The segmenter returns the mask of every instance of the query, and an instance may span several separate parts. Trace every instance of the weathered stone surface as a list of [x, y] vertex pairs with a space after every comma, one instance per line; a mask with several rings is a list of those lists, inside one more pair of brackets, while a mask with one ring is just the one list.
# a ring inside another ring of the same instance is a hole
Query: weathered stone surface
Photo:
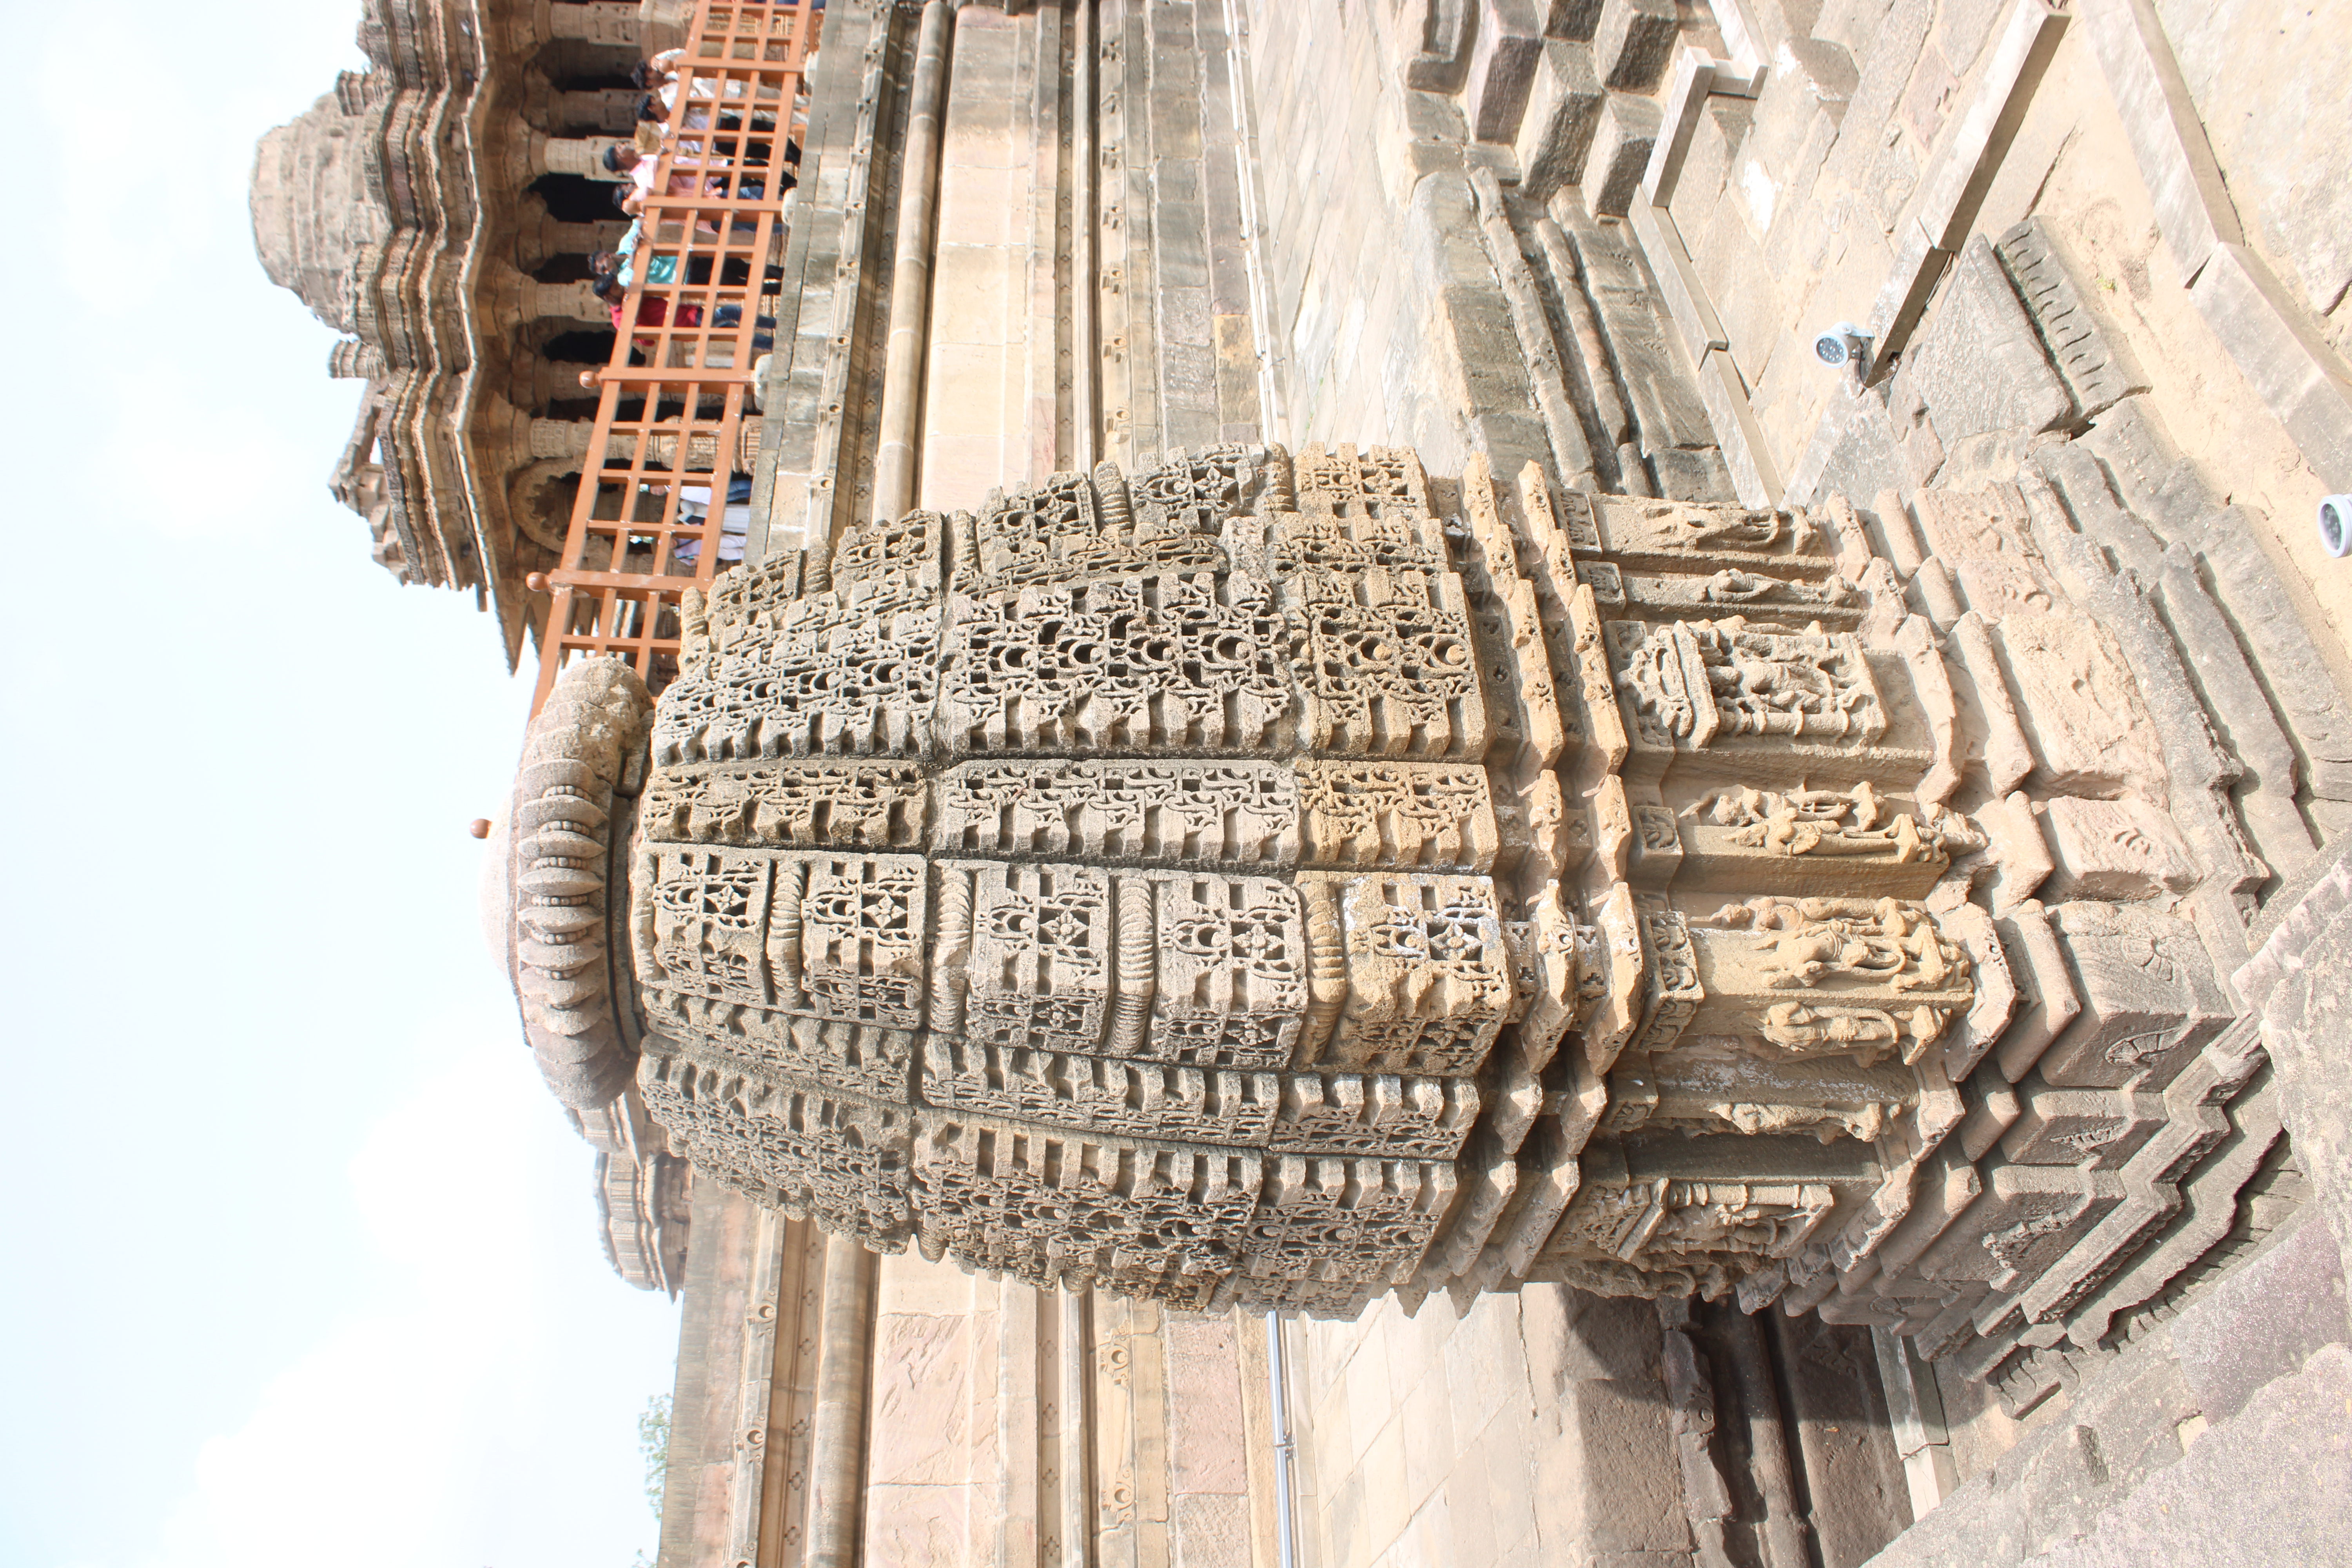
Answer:
[[2053, 904], [2081, 898], [2126, 903], [2188, 890], [2200, 879], [2187, 847], [2164, 815], [2139, 800], [2098, 801], [2060, 796], [2046, 803], [2043, 818], [2053, 850], [2053, 874], [2041, 892]]
[[2040, 1058], [2039, 1070], [2051, 1083], [2071, 1087], [2116, 1087], [2143, 1077], [2150, 1088], [2168, 1082], [2184, 1061], [2227, 1026], [2232, 1014], [2196, 930], [2185, 921], [2145, 907], [2121, 907], [2095, 902], [2073, 902], [2052, 908], [2050, 921], [2063, 948], [2082, 1011]]
[[1655, 87], [1664, 74], [1678, 36], [1677, 16], [1670, 0], [1603, 0], [1592, 40], [1596, 71], [1606, 86], [1613, 89], [1645, 90]]
[[1587, 155], [1593, 145], [1604, 96], [1593, 68], [1591, 47], [1549, 37], [1543, 44], [1532, 76], [1515, 147], [1519, 161], [1522, 195], [1539, 203], [1564, 185], [1575, 185], [1584, 177]]
[[1607, 92], [1598, 110], [1580, 189], [1586, 207], [1595, 216], [1623, 216], [1633, 200], [1660, 129], [1661, 116], [1654, 100], [1629, 92]]
[[1907, 383], [1926, 405], [1937, 437], [1946, 447], [1969, 437], [1998, 432], [2032, 433], [2056, 427], [2077, 416], [2074, 401], [2049, 359], [1990, 244], [1979, 237], [1963, 251], [1945, 286], [1945, 298], [1927, 330], [1913, 342], [1896, 379]]
[[2043, 344], [2072, 394], [2080, 418], [2092, 419], [2124, 397], [2147, 390], [2147, 379], [2113, 331], [2101, 320], [2044, 224], [2032, 217], [2004, 233], [1996, 244], [1997, 254], [2022, 298]]

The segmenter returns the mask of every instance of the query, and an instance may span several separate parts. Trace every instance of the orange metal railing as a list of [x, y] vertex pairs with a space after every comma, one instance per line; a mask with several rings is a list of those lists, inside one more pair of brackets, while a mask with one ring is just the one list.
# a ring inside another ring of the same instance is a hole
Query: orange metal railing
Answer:
[[762, 317], [773, 314], [765, 268], [778, 258], [787, 159], [805, 55], [814, 47], [822, 15], [806, 0], [762, 5], [708, 0], [697, 5], [677, 79], [611, 362], [601, 374], [600, 399], [562, 562], [546, 575], [552, 602], [542, 639], [535, 714], [568, 659], [593, 654], [621, 653], [656, 686], [676, 671], [682, 594], [720, 571], [730, 477], [749, 476], [759, 416], [749, 404]]

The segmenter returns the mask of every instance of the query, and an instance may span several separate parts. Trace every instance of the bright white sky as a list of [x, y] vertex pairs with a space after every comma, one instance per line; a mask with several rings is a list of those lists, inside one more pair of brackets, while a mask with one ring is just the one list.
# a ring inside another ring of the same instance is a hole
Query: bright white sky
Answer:
[[634, 1417], [672, 1379], [677, 1308], [612, 1276], [593, 1236], [590, 1151], [539, 1085], [506, 991], [476, 934], [471, 817], [489, 815], [512, 771], [528, 700], [469, 595], [398, 586], [368, 559], [366, 529], [324, 487], [355, 411], [356, 385], [326, 378], [331, 333], [259, 270], [245, 208], [253, 143], [358, 65], [355, 0], [61, 5], [0, 0], [29, 89], [0, 270], [12, 310], [4, 407], [16, 589], [6, 595], [10, 678], [0, 681], [0, 805], [17, 847], [0, 925], [0, 983], [14, 998], [5, 1034], [15, 1257], [0, 1323], [0, 1564], [20, 1568], [624, 1568], [652, 1542]]

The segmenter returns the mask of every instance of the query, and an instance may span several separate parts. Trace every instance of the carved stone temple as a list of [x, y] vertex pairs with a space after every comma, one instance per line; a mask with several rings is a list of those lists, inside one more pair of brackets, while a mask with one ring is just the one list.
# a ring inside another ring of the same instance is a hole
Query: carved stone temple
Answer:
[[571, 616], [566, 526], [625, 534], [575, 371], [625, 353], [579, 279], [622, 230], [582, 204], [635, 110], [623, 73], [732, 5], [367, 0], [364, 73], [262, 142], [253, 207], [264, 265], [353, 339], [336, 362], [371, 390], [334, 483], [404, 581], [478, 589], [506, 639], [559, 665], [490, 837], [484, 903], [547, 1084], [594, 1149], [596, 1213], [620, 1274], [685, 1300], [661, 1568], [829, 1565], [1889, 1564], [2345, 1560], [2352, 1363], [2339, 1248], [2351, 1243], [2351, 578], [2312, 530], [2320, 497], [2352, 492], [2352, 153], [2307, 122], [2324, 27], [2236, 0], [831, 0], [770, 283], [774, 339], [735, 450], [664, 461], [750, 494], [740, 563], [667, 591], [658, 652], [600, 658]]

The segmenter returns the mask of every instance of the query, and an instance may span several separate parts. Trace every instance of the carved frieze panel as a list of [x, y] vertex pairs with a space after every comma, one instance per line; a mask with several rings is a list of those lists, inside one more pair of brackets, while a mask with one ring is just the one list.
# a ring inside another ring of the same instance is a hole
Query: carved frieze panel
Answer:
[[927, 1111], [913, 1155], [921, 1248], [931, 1258], [950, 1249], [974, 1267], [1001, 1270], [1037, 1288], [1083, 1289], [1098, 1285], [1195, 1310], [1202, 1309], [1237, 1267], [1261, 1183], [1261, 1161], [1251, 1153], [1159, 1144]]
[[[943, 868], [942, 875], [969, 887], [968, 935], [952, 925], [943, 931], [943, 947], [952, 953], [970, 947], [960, 977], [963, 984], [961, 1028], [974, 1039], [999, 1047], [1098, 1053], [1110, 1048], [1115, 994], [1149, 986], [1150, 927], [1115, 936], [1113, 879], [1099, 868], [1071, 865], [982, 864]], [[1133, 946], [1146, 955], [1144, 973], [1132, 975], [1115, 961]], [[942, 894], [951, 922], [962, 920], [957, 894]]]
[[864, 602], [864, 584], [793, 600], [782, 609], [773, 631], [720, 647], [667, 687], [656, 710], [653, 745], [655, 761], [663, 764], [835, 754], [913, 756], [929, 752], [928, 719], [935, 698], [940, 613], [936, 607], [884, 612]]
[[1783, 899], [1766, 896], [1723, 907], [1689, 925], [1696, 977], [1705, 994], [1687, 1026], [1695, 1032], [1745, 1037], [1759, 1054], [1800, 1057], [1851, 1055], [1868, 1066], [1889, 1055], [1915, 1063], [1951, 1021], [1974, 1005], [1973, 963], [1960, 945], [1943, 936], [1927, 909], [1893, 900]]
[[1299, 731], [1304, 746], [1323, 753], [1481, 758], [1486, 747], [1486, 714], [1460, 579], [1451, 574], [1377, 570], [1359, 575], [1305, 570], [1279, 581], [1283, 609], [1304, 632], [1295, 665], [1302, 703]]
[[923, 842], [929, 793], [922, 771], [911, 763], [810, 762], [685, 765], [664, 770], [650, 781], [640, 806], [644, 836], [655, 841], [776, 847], [910, 848]]
[[1624, 568], [1654, 572], [1709, 574], [1726, 569], [1782, 576], [1827, 574], [1834, 565], [1829, 541], [1803, 512], [1615, 496], [1581, 498], [1594, 513], [1600, 552]]
[[1268, 1131], [1266, 1146], [1277, 1152], [1453, 1159], [1469, 1135], [1481, 1106], [1477, 1085], [1467, 1079], [1406, 1078], [1391, 1074], [1298, 1074], [1281, 1079], [1279, 1114]]
[[1314, 570], [1356, 574], [1371, 570], [1443, 572], [1450, 568], [1444, 540], [1437, 521], [1427, 514], [1397, 507], [1380, 511], [1279, 513], [1270, 520], [1267, 548], [1272, 574], [1280, 577]]
[[1518, 1001], [1493, 883], [1475, 877], [1372, 875], [1364, 877], [1302, 876], [1317, 951], [1314, 1015], [1302, 1047], [1304, 1068], [1448, 1076], [1476, 1071]]
[[[789, 901], [774, 933], [787, 984], [805, 997], [803, 1007], [825, 1017], [904, 1028], [919, 1027], [923, 1022], [929, 868], [919, 857], [814, 858], [779, 872], [782, 887], [798, 897], [796, 912]], [[787, 935], [797, 912], [797, 944]]]
[[668, 1039], [690, 1046], [708, 1056], [716, 1054], [769, 1074], [813, 1086], [835, 1086], [874, 1098], [902, 1099], [908, 1092], [915, 1035], [906, 1030], [794, 1015], [680, 992], [647, 990], [644, 997], [648, 1024]]
[[1887, 716], [1859, 640], [1849, 634], [1815, 636], [1750, 630], [1741, 624], [1678, 622], [1662, 626], [1622, 621], [1607, 624], [1611, 664], [1629, 729], [1650, 747], [1696, 752], [1729, 740], [1771, 737], [1819, 746], [1859, 748], [1876, 741], [1887, 729]]
[[1958, 814], [1926, 806], [1900, 811], [1866, 781], [1850, 789], [1759, 789], [1739, 784], [1708, 791], [1682, 809], [1677, 825], [1682, 862], [1675, 876], [1675, 888], [1687, 891], [1731, 890], [1768, 886], [1783, 894], [1872, 894], [1922, 899], [1948, 870], [1954, 858], [1984, 847], [1983, 836]]
[[1180, 878], [1160, 881], [1154, 888], [1160, 970], [1151, 1003], [1150, 1055], [1156, 1059], [1249, 1068], [1289, 1067], [1308, 1010], [1309, 935], [1298, 891], [1284, 882], [1251, 878]]
[[645, 986], [761, 1008], [781, 1005], [768, 954], [769, 909], [776, 858], [761, 853], [698, 847], [665, 847], [641, 852], [632, 890], [638, 976]]
[[1279, 448], [1223, 444], [1193, 453], [1174, 452], [1167, 462], [1136, 476], [1129, 487], [1138, 536], [1157, 541], [1217, 535], [1224, 520], [1237, 515], [1291, 510], [1286, 458]]
[[1205, 515], [1205, 529], [1171, 525], [1147, 510], [1112, 527], [1098, 511], [1095, 489], [1084, 475], [1067, 474], [1013, 494], [993, 496], [978, 514], [957, 514], [970, 540], [958, 549], [954, 585], [961, 594], [1016, 591], [1028, 586], [1082, 582], [1107, 577], [1221, 572], [1229, 563], [1216, 535], [1222, 512]]
[[1141, 865], [1291, 865], [1299, 857], [1300, 794], [1290, 765], [1270, 761], [1115, 763], [1088, 761], [1009, 759], [961, 764], [940, 776], [938, 846], [951, 853], [998, 856], [1063, 856]]
[[1265, 1148], [1276, 1116], [1281, 1080], [1275, 1073], [1212, 1069], [995, 1046], [933, 1035], [924, 1042], [922, 1091], [926, 1103], [942, 1110], [1095, 1131], [1244, 1149]]
[[1286, 748], [1296, 700], [1287, 664], [1288, 633], [1265, 585], [1237, 573], [1218, 577], [1203, 574], [1027, 590], [954, 599], [937, 721], [944, 749], [964, 754], [1069, 750], [1097, 752], [1278, 752]]
[[902, 1249], [911, 1233], [908, 1175], [915, 1117], [910, 1106], [783, 1083], [699, 1059], [688, 1051], [667, 1055], [648, 1053], [642, 1060], [637, 1082], [647, 1105], [698, 1168], [791, 1213], [889, 1252]]
[[1240, 1300], [1249, 1310], [1301, 1308], [1348, 1316], [1348, 1300], [1360, 1306], [1373, 1294], [1412, 1277], [1454, 1196], [1456, 1177], [1451, 1163], [1286, 1155], [1268, 1163], [1264, 1195], [1249, 1225]]
[[1294, 463], [1299, 510], [1326, 510], [1338, 514], [1362, 513], [1383, 514], [1391, 510], [1428, 511], [1427, 480], [1417, 456], [1408, 448], [1375, 447], [1361, 450], [1343, 443], [1331, 451], [1311, 445], [1299, 451]]
[[1799, 632], [1816, 624], [1831, 631], [1853, 632], [1862, 626], [1870, 609], [1868, 596], [1841, 576], [1832, 575], [1814, 580], [1769, 575], [1727, 566], [1705, 574], [1661, 575], [1626, 572], [1609, 563], [1591, 562], [1579, 564], [1578, 578], [1591, 584], [1605, 615], [1654, 622], [1674, 622], [1735, 616]]
[[1483, 871], [1493, 864], [1498, 844], [1498, 829], [1486, 768], [1471, 764], [1301, 760], [1295, 766], [1305, 863], [1315, 866], [1458, 867]]

